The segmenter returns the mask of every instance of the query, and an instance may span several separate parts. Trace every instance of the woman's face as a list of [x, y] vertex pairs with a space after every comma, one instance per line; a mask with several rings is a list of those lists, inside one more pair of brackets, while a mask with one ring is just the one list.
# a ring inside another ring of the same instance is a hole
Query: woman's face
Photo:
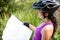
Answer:
[[37, 14], [40, 19], [41, 19], [45, 18], [43, 16], [43, 14], [41, 10], [37, 10]]

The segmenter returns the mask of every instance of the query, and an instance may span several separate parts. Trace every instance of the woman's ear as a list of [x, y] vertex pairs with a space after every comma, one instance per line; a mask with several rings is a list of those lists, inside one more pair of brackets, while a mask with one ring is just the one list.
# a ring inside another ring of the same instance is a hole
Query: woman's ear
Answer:
[[47, 13], [45, 13], [46, 18], [49, 14]]

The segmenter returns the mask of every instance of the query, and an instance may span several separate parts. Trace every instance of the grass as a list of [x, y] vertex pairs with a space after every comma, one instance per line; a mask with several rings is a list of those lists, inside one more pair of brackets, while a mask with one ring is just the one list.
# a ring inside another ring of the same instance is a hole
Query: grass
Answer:
[[[39, 24], [40, 20], [37, 15], [37, 14], [36, 10], [32, 9], [32, 5], [31, 7], [33, 1], [34, 2], [36, 1], [34, 0], [22, 0], [21, 2], [16, 4], [16, 5], [15, 5], [14, 3], [15, 6], [14, 6], [12, 5], [13, 8], [8, 11], [9, 14], [14, 15], [21, 21], [23, 22], [27, 22], [35, 26], [37, 26]], [[5, 16], [5, 12], [3, 15], [4, 15], [2, 19], [0, 15], [0, 40], [3, 40], [1, 39], [2, 33], [3, 31], [6, 26], [6, 24], [9, 18], [6, 14]], [[57, 30], [53, 38], [53, 40], [60, 40], [60, 29], [57, 29]], [[15, 8], [15, 7], [17, 5], [19, 6], [20, 7]], [[32, 36], [30, 39], [31, 40]], [[60, 17], [59, 16], [59, 18], [60, 18]], [[32, 35], [33, 35], [33, 34], [32, 33]]]

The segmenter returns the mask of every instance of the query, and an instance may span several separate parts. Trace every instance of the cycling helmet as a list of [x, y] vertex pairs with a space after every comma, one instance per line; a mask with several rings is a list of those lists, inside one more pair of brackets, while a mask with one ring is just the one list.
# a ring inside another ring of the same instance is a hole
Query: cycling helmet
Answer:
[[32, 4], [32, 8], [41, 10], [46, 11], [52, 12], [53, 13], [58, 9], [60, 5], [59, 2], [58, 2], [54, 0], [39, 0], [39, 1]]

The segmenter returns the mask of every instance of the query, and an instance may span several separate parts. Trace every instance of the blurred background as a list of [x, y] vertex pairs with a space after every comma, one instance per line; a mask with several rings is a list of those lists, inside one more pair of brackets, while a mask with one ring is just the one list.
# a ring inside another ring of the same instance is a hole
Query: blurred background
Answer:
[[[35, 0], [0, 0], [0, 40], [2, 40], [2, 37], [1, 39], [3, 31], [6, 26], [6, 24], [11, 15], [15, 15], [20, 21], [25, 22], [25, 21], [28, 22], [33, 25], [36, 26], [39, 24], [40, 20], [36, 14], [38, 12], [34, 9], [32, 9], [32, 3], [37, 1]], [[54, 16], [57, 18], [58, 24], [58, 28], [53, 38], [51, 39], [54, 40], [60, 40], [60, 8], [55, 12]], [[31, 40], [33, 33], [32, 34], [30, 40]], [[60, 3], [60, 0], [56, 0], [59, 1]]]

